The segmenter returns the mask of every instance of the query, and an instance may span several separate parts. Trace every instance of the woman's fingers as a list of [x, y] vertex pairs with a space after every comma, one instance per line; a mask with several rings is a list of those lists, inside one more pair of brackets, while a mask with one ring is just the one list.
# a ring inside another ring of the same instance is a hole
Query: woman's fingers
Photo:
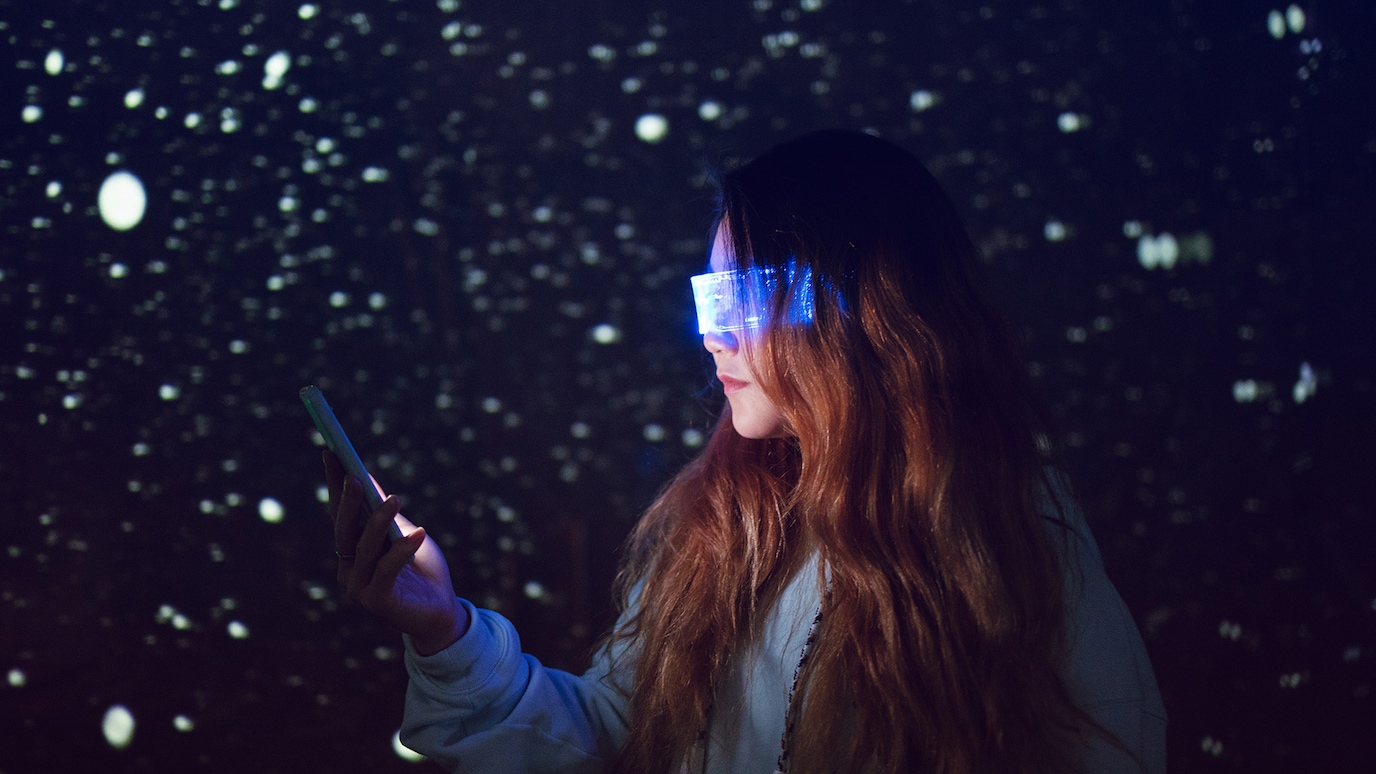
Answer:
[[394, 587], [399, 574], [409, 563], [424, 542], [426, 536], [423, 528], [417, 528], [409, 534], [393, 543], [390, 549], [379, 560], [373, 576], [371, 585], [379, 591], [387, 593]]
[[361, 488], [357, 481], [350, 477], [344, 477], [334, 515], [335, 550], [343, 557], [350, 557], [357, 553], [356, 546], [360, 538], [361, 523], [366, 513], [366, 506]]
[[322, 451], [322, 459], [324, 463], [328, 496], [328, 509], [332, 518], [337, 518], [337, 510], [345, 476], [342, 466], [334, 454], [327, 449]]
[[389, 524], [399, 511], [399, 504], [395, 496], [389, 496], [370, 516], [355, 545], [352, 586], [349, 590], [352, 597], [372, 583], [379, 561], [388, 548], [388, 538]]

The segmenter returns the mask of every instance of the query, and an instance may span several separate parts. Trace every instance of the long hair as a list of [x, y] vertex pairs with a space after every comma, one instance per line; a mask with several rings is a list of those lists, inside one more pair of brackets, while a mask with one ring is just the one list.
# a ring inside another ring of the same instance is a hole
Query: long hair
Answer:
[[1037, 443], [1039, 425], [1015, 339], [980, 291], [974, 249], [952, 204], [919, 160], [896, 146], [862, 133], [826, 130], [785, 143], [721, 178], [719, 216], [737, 266], [765, 268], [811, 286], [811, 321], [797, 323], [798, 288], [778, 283], [762, 335], [746, 338], [759, 384], [783, 415], [789, 437], [750, 441], [735, 433], [727, 406], [703, 452], [670, 482], [629, 538], [619, 583], [623, 606], [640, 583], [632, 617], [610, 637], [630, 640], [635, 658], [630, 731], [615, 768], [624, 772], [671, 772], [699, 737], [734, 653], [755, 634], [785, 585], [815, 550], [820, 556], [817, 586], [825, 591], [820, 625], [791, 707], [790, 770], [794, 772], [1061, 772], [1074, 770], [1088, 720], [1076, 707], [1060, 673], [1066, 646], [1065, 551], [1036, 508], [1037, 491], [1049, 484]]

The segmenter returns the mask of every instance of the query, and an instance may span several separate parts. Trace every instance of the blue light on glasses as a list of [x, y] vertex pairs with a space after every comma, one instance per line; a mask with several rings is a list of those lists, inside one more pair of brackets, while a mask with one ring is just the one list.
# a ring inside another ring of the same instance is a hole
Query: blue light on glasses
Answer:
[[[767, 321], [769, 305], [778, 284], [776, 270], [769, 268], [753, 268], [741, 271], [712, 272], [691, 277], [700, 334], [755, 329], [762, 327]], [[811, 267], [805, 267], [798, 273], [791, 264], [787, 271], [787, 282], [791, 290], [787, 313], [789, 322], [807, 323], [812, 321], [814, 312]]]

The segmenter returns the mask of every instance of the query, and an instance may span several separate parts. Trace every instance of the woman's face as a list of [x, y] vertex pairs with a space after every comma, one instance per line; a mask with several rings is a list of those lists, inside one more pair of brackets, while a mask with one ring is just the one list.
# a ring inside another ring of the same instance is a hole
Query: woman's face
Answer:
[[[758, 439], [786, 436], [785, 422], [779, 410], [760, 388], [750, 353], [758, 348], [758, 340], [752, 340], [753, 347], [745, 348], [741, 346], [746, 336], [759, 336], [757, 331], [743, 330], [734, 332], [715, 332], [704, 335], [704, 345], [715, 361], [717, 378], [723, 383], [725, 393], [731, 407], [733, 426], [740, 435], [747, 438]], [[732, 268], [723, 225], [717, 232], [710, 259], [712, 271], [726, 271]]]

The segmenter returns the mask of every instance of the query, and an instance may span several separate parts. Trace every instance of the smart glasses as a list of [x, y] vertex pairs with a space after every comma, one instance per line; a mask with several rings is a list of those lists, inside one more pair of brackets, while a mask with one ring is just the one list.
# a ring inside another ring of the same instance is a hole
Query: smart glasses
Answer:
[[811, 267], [804, 267], [800, 272], [791, 262], [783, 272], [768, 267], [700, 274], [690, 278], [694, 296], [700, 334], [757, 329], [767, 324], [772, 299], [777, 291], [781, 272], [788, 289], [789, 296], [785, 312], [786, 322], [801, 324], [811, 323], [814, 312]]

